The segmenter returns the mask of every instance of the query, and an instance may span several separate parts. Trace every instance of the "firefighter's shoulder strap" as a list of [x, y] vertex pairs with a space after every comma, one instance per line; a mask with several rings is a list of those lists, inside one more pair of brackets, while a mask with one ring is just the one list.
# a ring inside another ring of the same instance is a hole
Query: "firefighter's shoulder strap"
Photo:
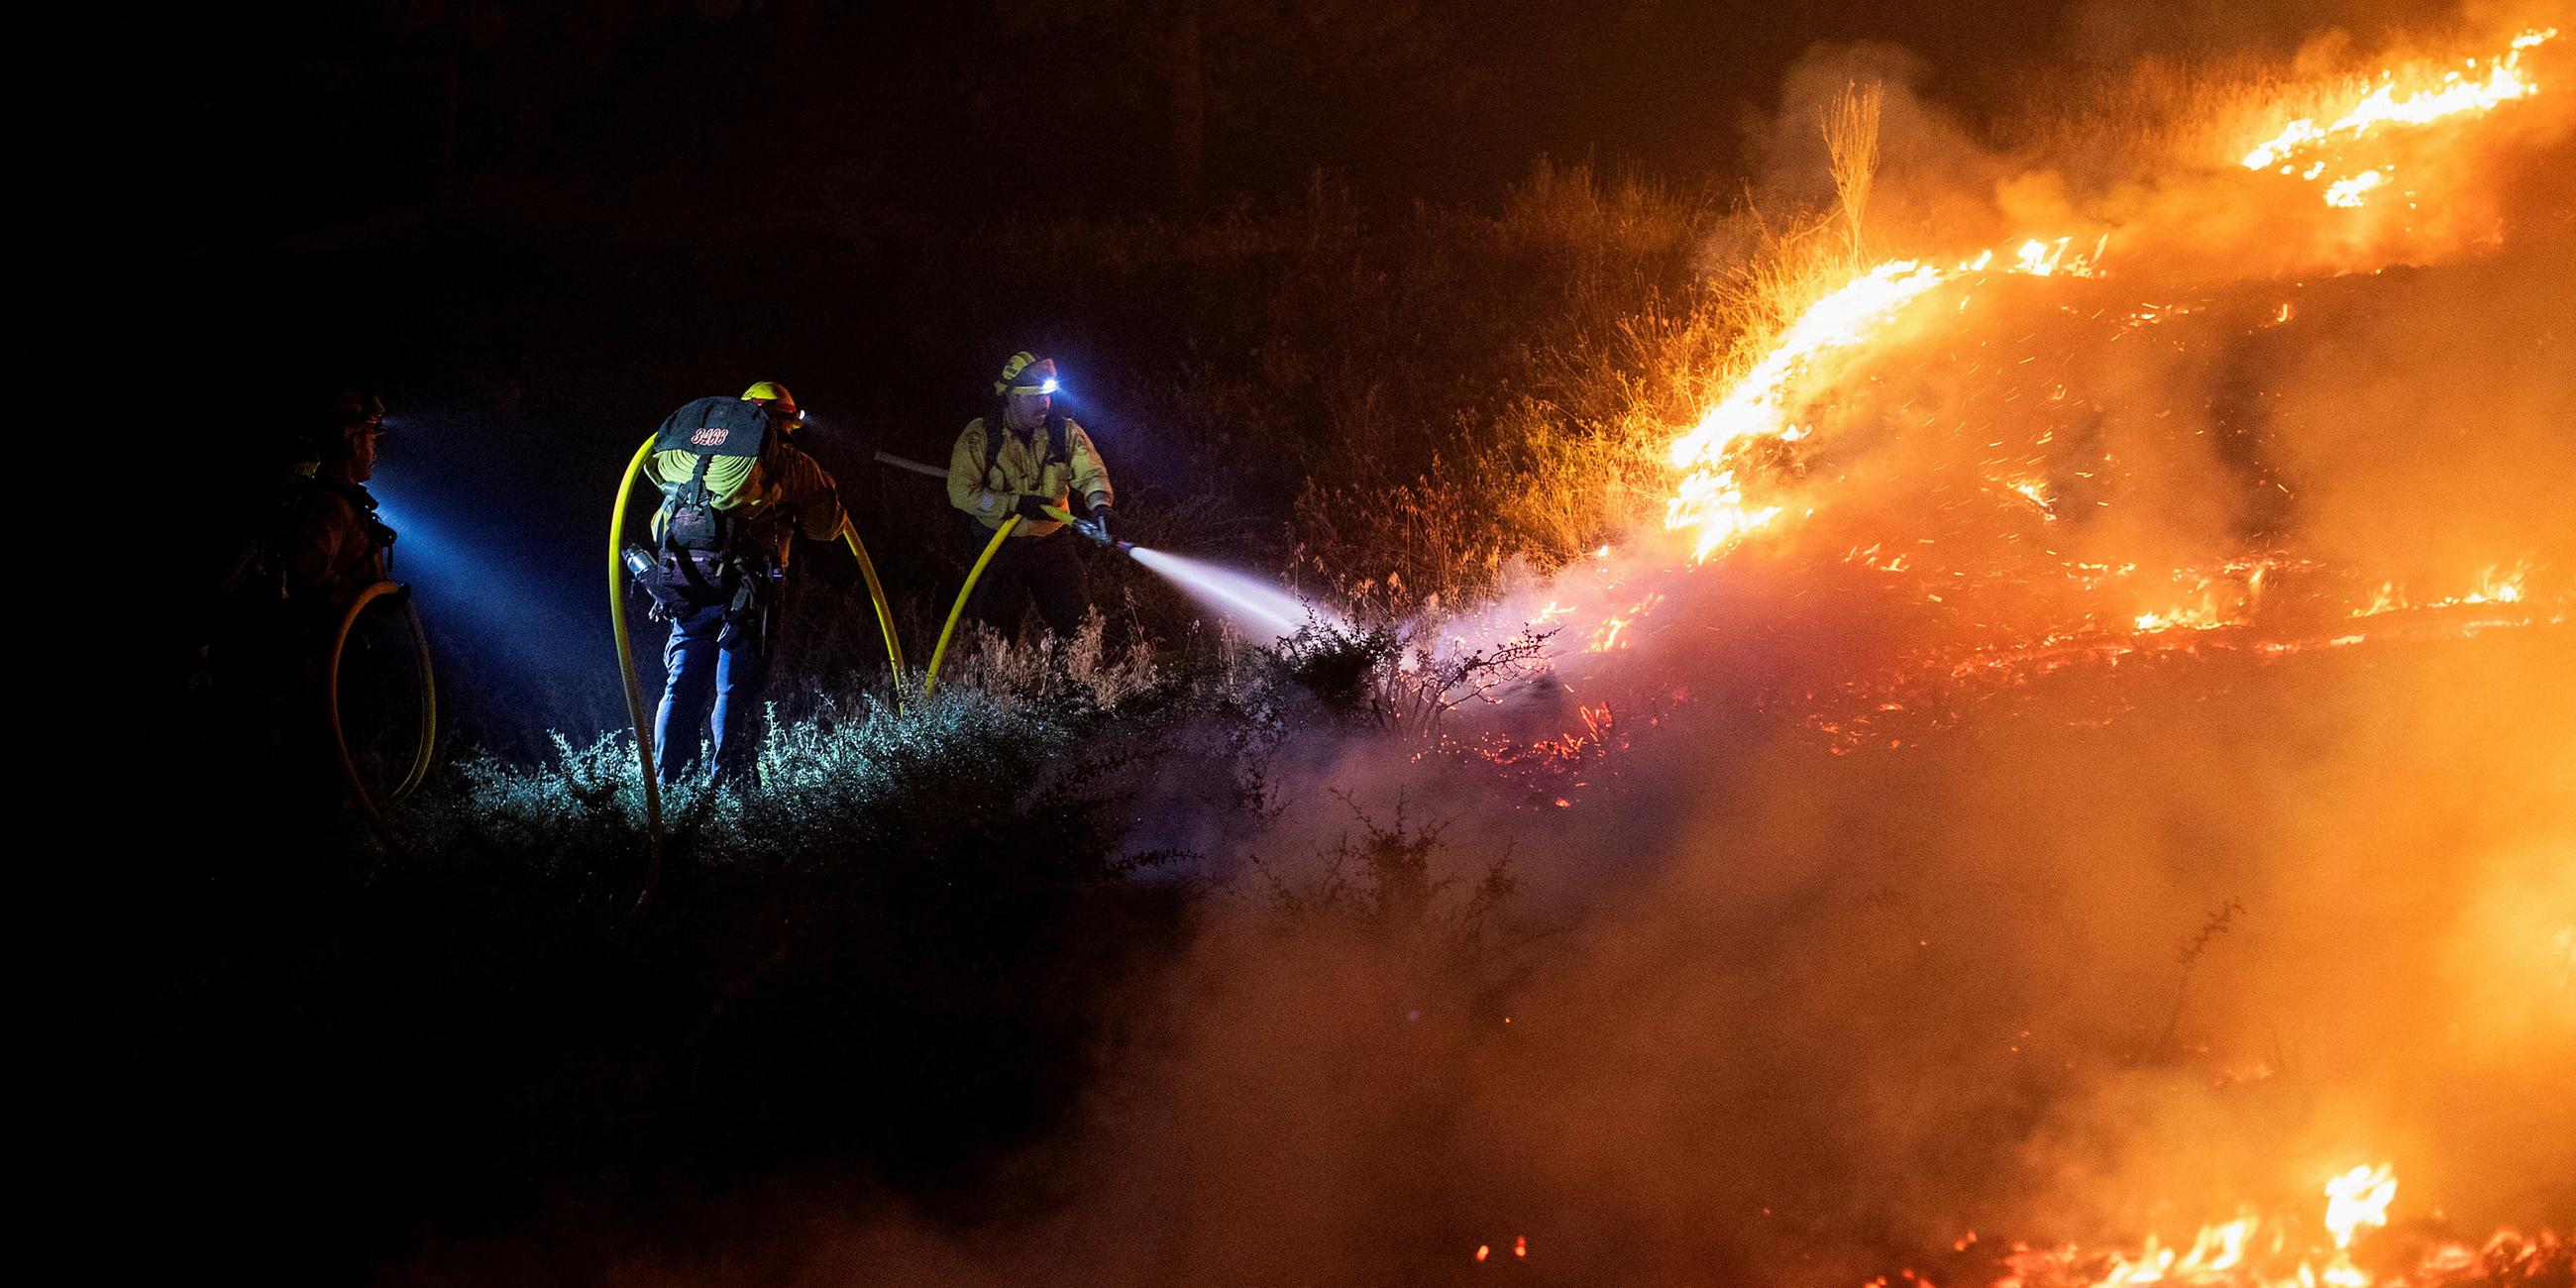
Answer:
[[673, 498], [685, 504], [700, 504], [706, 501], [706, 480], [709, 469], [715, 457], [710, 453], [696, 455], [690, 478], [672, 490]]

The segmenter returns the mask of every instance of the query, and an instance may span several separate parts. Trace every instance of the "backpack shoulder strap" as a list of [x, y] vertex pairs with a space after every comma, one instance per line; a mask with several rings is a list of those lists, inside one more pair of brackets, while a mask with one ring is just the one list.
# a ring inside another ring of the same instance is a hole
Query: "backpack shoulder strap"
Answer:
[[998, 435], [994, 427], [996, 418], [980, 418], [970, 424], [970, 429], [981, 433], [982, 472], [989, 490], [1000, 492], [1008, 490], [1008, 482], [1001, 472], [999, 457], [1006, 428]]

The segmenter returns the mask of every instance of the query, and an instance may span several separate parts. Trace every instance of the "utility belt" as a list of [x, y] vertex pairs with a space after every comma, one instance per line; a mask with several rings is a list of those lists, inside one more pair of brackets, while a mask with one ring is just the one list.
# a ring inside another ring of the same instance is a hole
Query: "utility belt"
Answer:
[[718, 603], [725, 604], [728, 617], [741, 617], [767, 605], [784, 579], [784, 569], [766, 552], [748, 553], [676, 548], [666, 545], [656, 552], [651, 574], [638, 578], [653, 601], [652, 619], [665, 621], [691, 610]]

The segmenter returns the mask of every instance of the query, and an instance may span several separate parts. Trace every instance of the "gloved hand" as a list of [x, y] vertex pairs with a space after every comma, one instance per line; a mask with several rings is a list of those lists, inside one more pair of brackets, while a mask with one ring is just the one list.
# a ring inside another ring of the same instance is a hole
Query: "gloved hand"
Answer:
[[1106, 542], [1111, 539], [1110, 521], [1113, 513], [1112, 508], [1104, 503], [1090, 507], [1089, 515], [1098, 537], [1101, 541]]
[[1014, 508], [1016, 513], [1025, 520], [1036, 522], [1053, 521], [1054, 516], [1047, 513], [1045, 507], [1050, 499], [1034, 495], [1024, 494], [1018, 497]]

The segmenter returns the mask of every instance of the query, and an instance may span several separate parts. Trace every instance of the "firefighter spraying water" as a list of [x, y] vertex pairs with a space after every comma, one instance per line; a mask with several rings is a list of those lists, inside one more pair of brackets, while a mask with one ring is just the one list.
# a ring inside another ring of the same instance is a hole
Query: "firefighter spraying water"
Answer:
[[[1250, 633], [1283, 637], [1307, 619], [1307, 609], [1293, 597], [1249, 577], [1132, 544], [1111, 533], [1113, 490], [1097, 447], [1081, 426], [1055, 410], [1052, 398], [1064, 388], [1055, 361], [1023, 350], [1006, 361], [993, 384], [995, 410], [961, 432], [946, 471], [879, 452], [876, 459], [916, 472], [946, 478], [949, 502], [970, 519], [978, 552], [932, 654], [923, 689], [932, 690], [958, 623], [968, 616], [1006, 637], [1015, 632], [1025, 604], [1033, 601], [1049, 634], [1070, 635], [1090, 605], [1083, 574], [1067, 536], [1074, 533], [1105, 549], [1128, 555]], [[1075, 493], [1084, 498], [1084, 514], [1070, 509]]]

